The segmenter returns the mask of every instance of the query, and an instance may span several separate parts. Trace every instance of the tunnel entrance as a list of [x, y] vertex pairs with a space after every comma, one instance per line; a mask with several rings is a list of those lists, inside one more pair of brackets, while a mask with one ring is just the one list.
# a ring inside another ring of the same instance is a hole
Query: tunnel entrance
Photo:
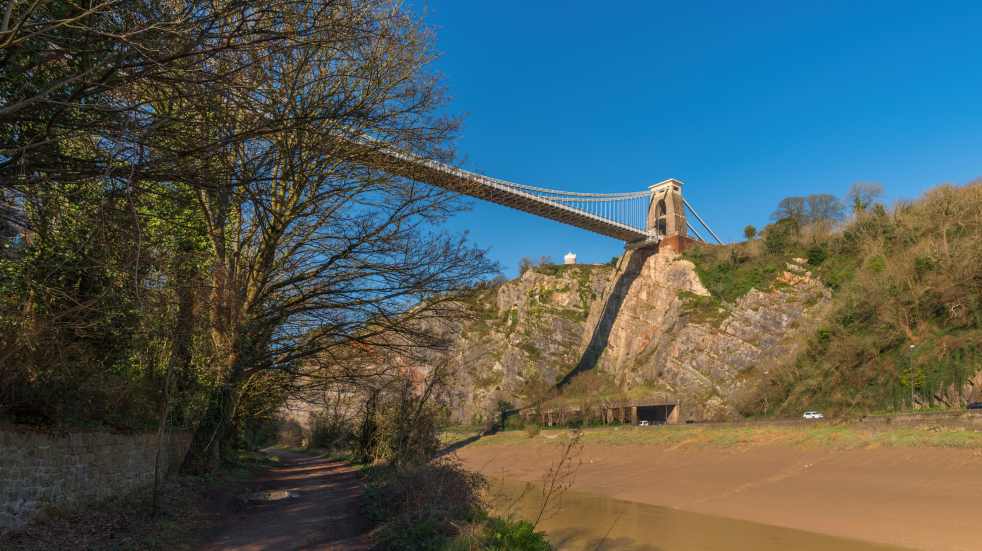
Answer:
[[647, 421], [651, 424], [664, 424], [670, 422], [676, 406], [675, 404], [666, 404], [662, 405], [637, 406], [637, 411], [638, 421]]

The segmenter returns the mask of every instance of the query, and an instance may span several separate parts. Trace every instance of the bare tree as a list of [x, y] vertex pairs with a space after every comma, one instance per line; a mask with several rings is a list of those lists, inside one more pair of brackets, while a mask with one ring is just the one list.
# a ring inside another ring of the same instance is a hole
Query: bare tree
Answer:
[[254, 126], [240, 126], [238, 133], [201, 132], [200, 125], [211, 126], [212, 120], [192, 117], [192, 105], [232, 103], [251, 91], [233, 88], [238, 76], [263, 55], [295, 41], [307, 41], [320, 29], [291, 27], [278, 14], [306, 11], [312, 21], [324, 12], [362, 3], [351, 0], [271, 0], [263, 4], [242, 0], [215, 3], [204, 0], [98, 0], [80, 3], [51, 0], [10, 0], [0, 17], [0, 186], [28, 188], [41, 184], [60, 184], [94, 179], [140, 189], [150, 182], [182, 182], [205, 186], [211, 183], [201, 178], [202, 161], [256, 133], [272, 130], [269, 119]]
[[773, 220], [792, 220], [798, 224], [802, 225], [819, 222], [837, 222], [843, 218], [844, 207], [836, 197], [828, 194], [812, 194], [804, 197], [798, 196], [787, 197], [781, 200], [772, 215]]
[[389, 1], [317, 4], [277, 14], [287, 34], [307, 37], [253, 54], [255, 61], [230, 84], [233, 90], [254, 90], [227, 103], [199, 106], [218, 123], [210, 129], [225, 135], [264, 125], [274, 129], [267, 133], [243, 132], [254, 137], [226, 149], [222, 158], [206, 167], [211, 185], [197, 191], [215, 257], [211, 277], [211, 341], [219, 356], [217, 375], [222, 383], [213, 396], [184, 466], [188, 471], [204, 471], [213, 467], [247, 381], [265, 372], [285, 373], [310, 385], [322, 375], [332, 381], [347, 355], [363, 350], [410, 349], [435, 345], [419, 321], [453, 314], [452, 293], [495, 271], [481, 251], [470, 248], [464, 241], [427, 229], [462, 208], [452, 193], [389, 175], [369, 165], [361, 136], [370, 135], [380, 147], [396, 147], [422, 155], [447, 157], [439, 148], [454, 129], [454, 121], [432, 116], [442, 99], [437, 82], [422, 70], [430, 58], [428, 32]]
[[582, 463], [582, 453], [583, 449], [582, 432], [578, 430], [573, 430], [564, 445], [557, 460], [547, 471], [543, 476], [541, 493], [542, 499], [533, 526], [537, 526], [542, 520], [557, 513], [561, 508], [562, 497], [572, 486], [577, 472]]
[[847, 194], [847, 198], [855, 214], [864, 212], [872, 206], [883, 194], [883, 186], [877, 183], [872, 183], [856, 182], [850, 188]]
[[[29, 206], [35, 223], [71, 227], [73, 207], [85, 212], [86, 231], [98, 236], [111, 261], [83, 255], [82, 279], [102, 270], [108, 282], [132, 292], [110, 306], [135, 318], [158, 321], [151, 330], [113, 343], [120, 359], [145, 343], [164, 367], [162, 405], [154, 414], [164, 424], [195, 353], [214, 385], [184, 468], [198, 472], [212, 469], [242, 410], [267, 411], [273, 401], [257, 399], [359, 378], [385, 349], [406, 353], [438, 345], [424, 321], [454, 315], [453, 296], [495, 271], [492, 263], [464, 240], [433, 229], [463, 207], [453, 193], [416, 183], [380, 162], [379, 148], [448, 161], [456, 121], [436, 114], [444, 99], [439, 81], [424, 69], [432, 58], [430, 31], [406, 13], [396, 0], [272, 0], [268, 3], [142, 0], [68, 4], [51, 0], [13, 0], [0, 9], [0, 185], [5, 206], [20, 201]], [[63, 309], [52, 292], [51, 320], [79, 325], [104, 303], [85, 295]], [[191, 247], [165, 235], [178, 226], [171, 213], [150, 207], [161, 197], [185, 198], [179, 220], [200, 229]], [[159, 302], [158, 318], [130, 305], [151, 296]], [[152, 263], [145, 259], [149, 227], [159, 237]], [[19, 342], [0, 339], [0, 349], [24, 350]], [[111, 280], [122, 264], [131, 282]], [[49, 347], [44, 353], [55, 354], [78, 347]], [[101, 228], [95, 223], [102, 215], [115, 224]], [[45, 236], [67, 236], [69, 231], [46, 231]], [[72, 251], [67, 237], [59, 250]]]
[[800, 224], [805, 221], [806, 213], [805, 199], [802, 197], [795, 196], [793, 197], [786, 197], [779, 202], [778, 206], [771, 216], [775, 220], [781, 220], [790, 219]]
[[829, 194], [813, 194], [805, 197], [806, 205], [806, 220], [810, 223], [832, 223], [842, 221], [845, 209], [840, 200], [834, 196]]
[[535, 261], [529, 257], [523, 257], [519, 262], [519, 273], [520, 275], [535, 267]]

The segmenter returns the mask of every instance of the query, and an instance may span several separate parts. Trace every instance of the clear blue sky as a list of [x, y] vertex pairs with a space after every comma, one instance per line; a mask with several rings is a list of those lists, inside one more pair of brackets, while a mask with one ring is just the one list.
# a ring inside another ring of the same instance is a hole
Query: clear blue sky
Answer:
[[[951, 3], [941, 2], [610, 2], [409, 0], [436, 31], [440, 58], [435, 65], [452, 97], [449, 111], [465, 117], [457, 145], [463, 167], [517, 182], [570, 190], [599, 192], [634, 191], [671, 176], [685, 181], [687, 197], [725, 240], [738, 240], [746, 223], [763, 227], [776, 204], [783, 196], [823, 192], [842, 196], [855, 180], [883, 183], [889, 200], [914, 197], [939, 182], [964, 183], [982, 175], [982, 2]], [[584, 262], [602, 262], [623, 251], [620, 242], [499, 206], [473, 201], [473, 210], [450, 221], [451, 230], [468, 230], [475, 243], [488, 248], [511, 277], [521, 256], [551, 256], [558, 261], [570, 249]]]

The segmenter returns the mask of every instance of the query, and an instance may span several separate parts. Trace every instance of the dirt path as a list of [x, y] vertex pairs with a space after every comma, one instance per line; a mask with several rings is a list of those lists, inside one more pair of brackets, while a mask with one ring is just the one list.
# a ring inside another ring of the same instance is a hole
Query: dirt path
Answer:
[[290, 492], [290, 497], [266, 502], [251, 502], [227, 518], [203, 550], [301, 550], [359, 551], [370, 549], [370, 544], [365, 534], [367, 527], [358, 510], [358, 500], [364, 488], [357, 472], [345, 463], [278, 450], [274, 453], [284, 461], [281, 465], [272, 468], [252, 484], [248, 491], [255, 492], [268, 491], [281, 496], [283, 491]]
[[[920, 549], [966, 551], [982, 549], [979, 521], [982, 501], [982, 449], [894, 448], [843, 450], [773, 446], [734, 447], [730, 448], [644, 445], [613, 445], [587, 444], [573, 488], [596, 495], [856, 539]], [[495, 444], [468, 446], [457, 451], [465, 466], [492, 476], [536, 482], [557, 456], [559, 446], [538, 441], [522, 444]]]

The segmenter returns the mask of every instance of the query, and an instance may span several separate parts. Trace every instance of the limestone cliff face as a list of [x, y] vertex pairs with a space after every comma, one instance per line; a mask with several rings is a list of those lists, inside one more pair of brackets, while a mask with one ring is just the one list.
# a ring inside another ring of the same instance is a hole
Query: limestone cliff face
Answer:
[[580, 265], [543, 267], [525, 272], [521, 277], [479, 295], [470, 306], [477, 319], [456, 328], [451, 362], [454, 375], [452, 403], [454, 416], [461, 421], [481, 420], [493, 410], [500, 399], [516, 404], [524, 403], [529, 396], [548, 388], [574, 367], [579, 359], [587, 317], [591, 307], [603, 292], [612, 269], [605, 266], [590, 266]]
[[691, 263], [674, 255], [664, 253], [648, 257], [614, 318], [607, 347], [600, 356], [598, 369], [611, 373], [624, 389], [651, 387], [683, 402], [683, 417], [698, 419], [717, 419], [734, 417], [738, 411], [751, 412], [758, 395], [758, 386], [767, 382], [769, 373], [791, 361], [798, 347], [812, 330], [832, 299], [830, 291], [802, 267], [803, 260], [796, 258], [768, 291], [752, 289], [733, 304], [721, 304], [700, 298], [710, 295], [700, 282]]
[[589, 266], [539, 268], [482, 295], [473, 306], [481, 318], [461, 327], [454, 347], [455, 387], [455, 416], [466, 422], [491, 412], [499, 399], [522, 405], [531, 396], [573, 374], [594, 371], [610, 376], [623, 393], [639, 396], [659, 394], [682, 402], [682, 418], [719, 420], [754, 410], [759, 386], [767, 382], [772, 371], [789, 362], [806, 335], [812, 331], [831, 300], [829, 291], [806, 271], [800, 258], [788, 264], [788, 269], [768, 290], [752, 290], [730, 305], [714, 301], [700, 281], [692, 263], [671, 252], [653, 254], [640, 251], [627, 254], [616, 268]]

